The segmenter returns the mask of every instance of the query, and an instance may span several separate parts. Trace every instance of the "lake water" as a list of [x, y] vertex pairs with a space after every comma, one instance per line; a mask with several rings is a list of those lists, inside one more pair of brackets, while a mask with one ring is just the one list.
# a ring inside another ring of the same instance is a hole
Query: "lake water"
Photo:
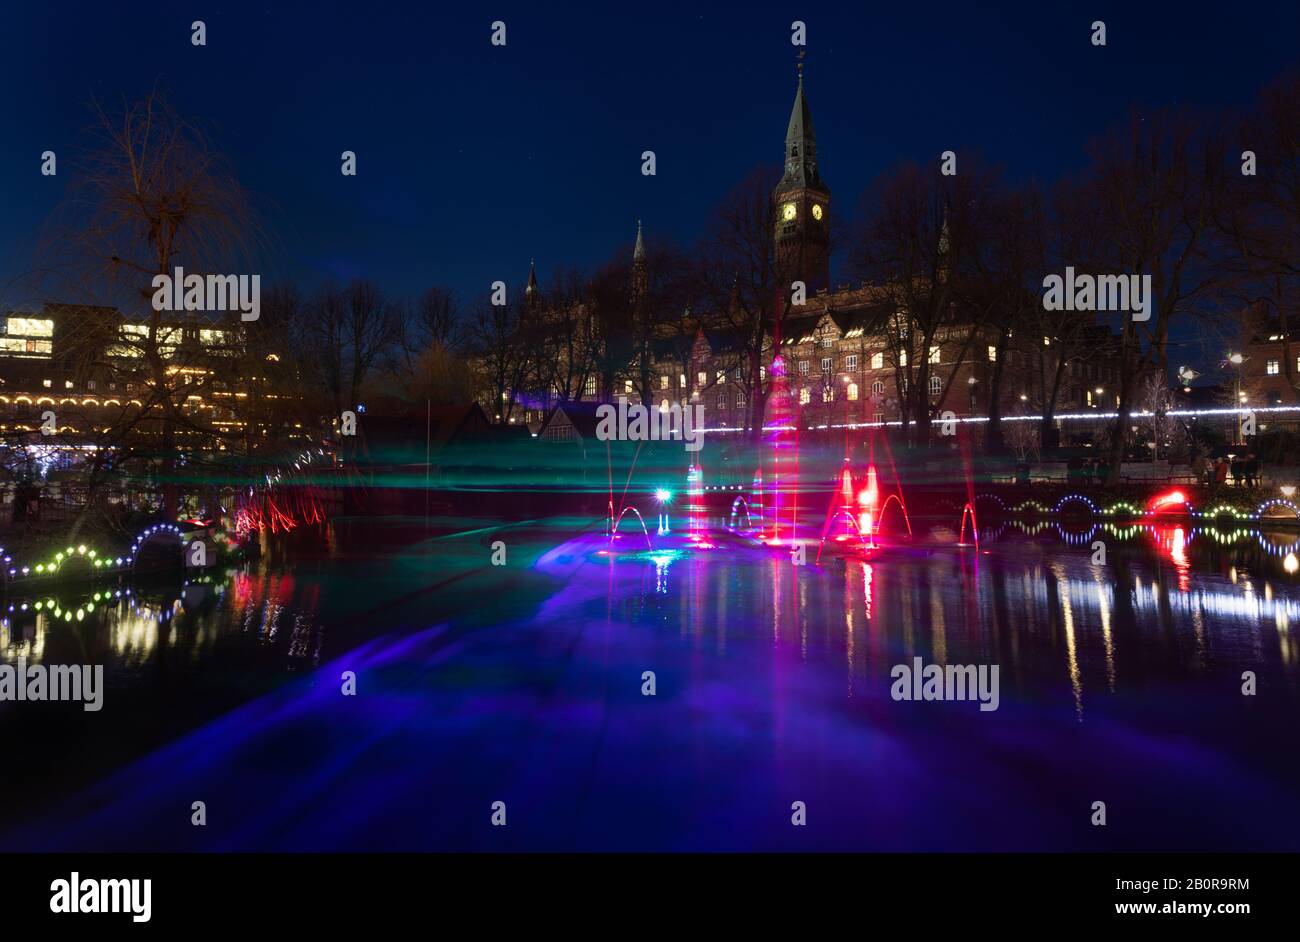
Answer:
[[[196, 586], [137, 584], [122, 598], [58, 597], [59, 617], [15, 610], [0, 632], [0, 658], [108, 665], [105, 709], [87, 714], [74, 704], [0, 703], [0, 729], [14, 756], [0, 790], [0, 849], [138, 850], [1300, 850], [1300, 734], [1299, 585], [1290, 531], [1260, 536], [1166, 527], [1153, 531], [984, 530], [980, 548], [957, 548], [945, 532], [865, 559], [823, 557], [821, 565], [794, 566], [786, 554], [753, 547], [601, 558], [591, 520], [494, 520], [350, 520], [270, 546], [263, 560]], [[999, 709], [982, 712], [974, 702], [910, 702], [891, 698], [891, 668], [917, 658], [942, 665], [999, 665]], [[192, 802], [206, 803], [207, 826], [191, 826]], [[494, 540], [507, 544], [506, 566], [490, 565]], [[491, 825], [493, 803], [505, 802], [506, 827]], [[1106, 803], [1106, 827], [1090, 824], [1096, 801]], [[345, 670], [356, 674], [356, 696], [341, 694]], [[803, 802], [807, 825], [791, 825], [792, 803]], [[1255, 672], [1257, 693], [1243, 696], [1243, 671]], [[1093, 564], [1093, 541], [1107, 543], [1106, 564]], [[654, 672], [655, 696], [642, 695], [644, 672]]]

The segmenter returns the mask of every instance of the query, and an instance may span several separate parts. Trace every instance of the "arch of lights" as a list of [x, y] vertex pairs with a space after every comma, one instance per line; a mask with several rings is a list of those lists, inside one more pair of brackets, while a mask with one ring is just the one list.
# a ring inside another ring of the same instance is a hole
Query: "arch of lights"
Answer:
[[74, 560], [81, 560], [88, 564], [92, 576], [118, 574], [133, 570], [141, 552], [147, 543], [156, 537], [174, 537], [182, 547], [178, 547], [179, 553], [185, 542], [185, 534], [176, 524], [160, 523], [147, 527], [133, 539], [130, 549], [121, 555], [105, 552], [84, 543], [70, 545], [50, 556], [25, 564], [16, 561], [0, 546], [0, 558], [4, 561], [6, 582], [17, 582], [25, 580], [57, 577], [66, 564]]
[[1144, 509], [1122, 499], [1103, 508], [1087, 495], [1076, 492], [1063, 495], [1051, 509], [1039, 501], [1029, 498], [1010, 508], [999, 496], [988, 492], [976, 495], [975, 501], [993, 500], [1011, 514], [1059, 514], [1068, 503], [1080, 503], [1087, 506], [1094, 515], [1118, 519], [1136, 519], [1152, 518], [1171, 511], [1173, 507], [1181, 506], [1183, 515], [1191, 518], [1207, 520], [1229, 517], [1237, 521], [1259, 521], [1265, 519], [1268, 511], [1278, 508], [1285, 508], [1300, 522], [1300, 506], [1289, 500], [1278, 498], [1263, 501], [1252, 511], [1221, 503], [1199, 512], [1179, 491], [1153, 499], [1153, 505]]

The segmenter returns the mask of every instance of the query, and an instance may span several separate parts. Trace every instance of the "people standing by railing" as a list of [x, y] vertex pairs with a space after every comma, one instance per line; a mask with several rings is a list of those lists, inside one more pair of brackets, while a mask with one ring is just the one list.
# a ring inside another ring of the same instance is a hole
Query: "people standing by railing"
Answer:
[[1229, 468], [1229, 464], [1226, 458], [1221, 457], [1215, 462], [1214, 471], [1214, 482], [1216, 489], [1220, 489], [1226, 486]]

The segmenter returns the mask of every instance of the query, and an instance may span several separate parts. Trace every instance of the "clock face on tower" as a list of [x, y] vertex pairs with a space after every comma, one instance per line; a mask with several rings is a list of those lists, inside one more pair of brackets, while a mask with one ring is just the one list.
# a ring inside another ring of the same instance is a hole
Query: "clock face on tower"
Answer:
[[820, 221], [823, 216], [823, 210], [820, 204], [814, 204], [811, 211], [814, 219]]
[[786, 221], [791, 221], [795, 219], [797, 211], [795, 203], [791, 202], [787, 202], [782, 207], [782, 218]]

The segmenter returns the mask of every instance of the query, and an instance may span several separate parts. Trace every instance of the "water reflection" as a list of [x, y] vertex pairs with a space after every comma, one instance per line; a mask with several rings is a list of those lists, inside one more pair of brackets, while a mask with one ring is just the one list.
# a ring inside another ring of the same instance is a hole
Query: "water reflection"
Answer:
[[109, 588], [62, 587], [42, 596], [10, 596], [4, 601], [5, 617], [0, 620], [0, 660], [11, 662], [22, 656], [30, 663], [104, 663], [109, 671], [137, 672], [149, 664], [185, 663], [200, 668], [224, 646], [249, 645], [283, 657], [287, 669], [318, 664], [324, 635], [317, 622], [319, 583], [300, 587], [291, 576], [264, 566], [210, 574], [194, 580], [154, 580], [125, 583]]
[[[782, 557], [742, 547], [654, 565], [653, 596], [639, 587], [644, 561], [611, 562], [599, 578], [632, 627], [667, 621], [684, 637], [736, 646], [755, 643], [761, 631], [778, 651], [788, 651], [802, 661], [838, 664], [848, 698], [886, 674], [890, 666], [918, 655], [936, 664], [1000, 663], [1014, 699], [1062, 693], [1080, 723], [1103, 695], [1139, 692], [1152, 683], [1235, 675], [1246, 669], [1297, 675], [1296, 652], [1291, 626], [1300, 620], [1300, 587], [1279, 556], [1258, 544], [1220, 543], [1208, 530], [1180, 525], [1090, 528], [1086, 540], [1057, 540], [1054, 525], [1031, 537], [1013, 526], [981, 536], [981, 550], [899, 545], [867, 561], [859, 558], [824, 559], [822, 566], [792, 566]], [[1094, 555], [1094, 539], [1107, 543], [1104, 562]]]

